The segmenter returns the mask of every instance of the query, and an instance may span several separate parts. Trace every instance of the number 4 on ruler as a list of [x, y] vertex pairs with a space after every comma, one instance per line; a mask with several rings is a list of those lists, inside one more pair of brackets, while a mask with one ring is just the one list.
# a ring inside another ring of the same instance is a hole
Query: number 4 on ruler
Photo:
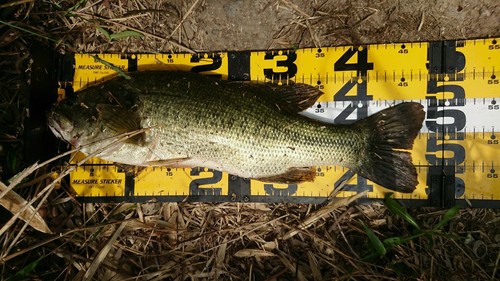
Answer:
[[[352, 101], [352, 103], [346, 108], [334, 119], [334, 123], [339, 124], [346, 124], [353, 123], [359, 119], [367, 117], [368, 113], [367, 114], [368, 101], [372, 100], [374, 97], [367, 94], [367, 85], [366, 78], [368, 70], [373, 70], [374, 66], [373, 63], [368, 62], [367, 47], [349, 48], [334, 64], [334, 71], [357, 71], [358, 80], [350, 79], [334, 96], [334, 101]], [[349, 184], [344, 187], [344, 190], [361, 192], [365, 190], [372, 191], [374, 186], [367, 184], [367, 180], [361, 176], [357, 176], [357, 185]], [[357, 63], [347, 63], [356, 53], [357, 55]], [[346, 119], [355, 111], [357, 111], [356, 119]], [[356, 85], [356, 95], [347, 95], [354, 87]], [[353, 172], [349, 170], [341, 178], [341, 179], [347, 176], [351, 177]]]
[[[367, 101], [371, 100], [374, 98], [367, 94], [367, 85], [365, 77], [367, 76], [367, 71], [374, 68], [373, 63], [368, 63], [367, 57], [367, 48], [363, 47], [357, 48], [350, 48], [334, 63], [334, 71], [357, 71], [357, 75], [358, 79], [354, 80], [354, 79], [349, 80], [334, 96], [334, 101], [352, 101], [352, 103], [339, 114], [334, 120], [335, 123], [340, 124], [346, 124], [353, 123], [357, 120], [367, 117]], [[347, 63], [356, 53], [357, 55], [357, 63]], [[355, 111], [357, 111], [357, 115], [356, 119], [346, 119]], [[356, 85], [356, 95], [347, 95], [354, 87]], [[358, 101], [359, 103], [354, 104], [354, 101]]]

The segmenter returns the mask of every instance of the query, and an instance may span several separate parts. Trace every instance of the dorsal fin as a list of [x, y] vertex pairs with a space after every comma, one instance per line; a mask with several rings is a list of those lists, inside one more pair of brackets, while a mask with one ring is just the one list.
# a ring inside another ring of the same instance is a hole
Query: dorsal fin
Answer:
[[276, 107], [280, 110], [291, 113], [298, 113], [314, 105], [314, 104], [323, 93], [315, 87], [310, 85], [290, 82], [290, 84], [285, 85], [281, 85], [269, 83], [265, 84], [250, 84], [265, 92], [258, 97]]

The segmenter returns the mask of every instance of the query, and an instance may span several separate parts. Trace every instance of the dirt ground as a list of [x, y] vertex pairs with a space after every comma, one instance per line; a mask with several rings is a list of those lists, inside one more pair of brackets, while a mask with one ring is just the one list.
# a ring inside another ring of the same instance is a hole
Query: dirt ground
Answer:
[[[362, 258], [367, 251], [368, 239], [361, 225], [367, 224], [381, 239], [413, 234], [415, 229], [399, 217], [392, 215], [382, 206], [363, 206], [340, 203], [325, 211], [325, 206], [288, 204], [219, 204], [215, 203], [125, 204], [80, 204], [64, 191], [67, 187], [63, 181], [62, 189], [54, 191], [43, 204], [41, 214], [55, 234], [42, 234], [30, 228], [23, 230], [19, 221], [0, 234], [3, 249], [0, 256], [1, 277], [17, 280], [309, 280], [500, 280], [500, 214], [497, 210], [465, 209], [438, 235], [422, 237], [392, 249], [385, 257], [367, 263]], [[405, 1], [373, 0], [342, 1], [262, 0], [188, 0], [99, 0], [77, 1], [68, 0], [24, 1], [18, 0], [0, 4], [0, 136], [1, 180], [5, 183], [9, 176], [30, 164], [23, 161], [22, 150], [27, 101], [25, 84], [29, 77], [29, 50], [35, 40], [60, 52], [110, 52], [153, 53], [197, 51], [251, 50], [315, 47], [376, 43], [424, 41], [500, 37], [500, 2], [496, 0]], [[47, 166], [31, 178], [42, 179], [14, 190], [26, 198], [33, 198], [51, 180], [45, 176], [50, 170]], [[429, 228], [443, 216], [445, 210], [422, 208], [409, 211], [425, 228]], [[113, 33], [131, 29], [141, 34], [142, 38], [131, 37], [109, 42], [98, 27]], [[300, 229], [301, 224], [312, 216], [319, 216], [308, 228]], [[284, 240], [283, 235], [294, 229], [299, 232]], [[2, 214], [2, 226], [11, 216]]]
[[426, 41], [459, 38], [469, 38], [491, 36], [499, 33], [500, 19], [495, 13], [498, 8], [496, 1], [279, 1], [275, 2], [263, 1], [207, 1], [201, 4], [197, 14], [187, 20], [184, 26], [186, 44], [197, 50], [239, 50], [302, 47], [315, 47], [390, 42]]
[[[121, 29], [125, 28], [122, 24], [138, 28], [158, 36], [170, 38], [195, 51], [260, 50], [277, 48], [314, 47], [377, 43], [427, 41], [450, 39], [466, 39], [495, 36], [500, 33], [499, 3], [495, 0], [435, 1], [378, 1], [263, 1], [226, 0], [210, 1], [149, 1], [123, 1], [121, 7], [117, 7], [115, 1], [99, 1], [80, 10], [85, 15], [99, 15], [107, 19], [101, 25]], [[103, 47], [109, 51], [142, 52], [164, 52], [168, 46], [161, 40], [150, 38], [144, 42], [133, 40], [103, 46], [104, 38], [96, 36], [95, 28], [98, 24], [76, 18], [69, 18], [73, 30], [85, 32], [67, 43], [74, 46], [76, 50], [89, 52], [102, 51]], [[154, 9], [148, 13], [138, 13], [142, 9]]]

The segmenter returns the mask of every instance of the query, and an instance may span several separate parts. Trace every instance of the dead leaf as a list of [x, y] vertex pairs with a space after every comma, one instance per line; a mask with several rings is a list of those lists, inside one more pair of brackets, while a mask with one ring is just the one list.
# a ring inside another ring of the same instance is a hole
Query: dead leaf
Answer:
[[227, 242], [227, 237], [225, 237], [217, 251], [216, 264], [217, 268], [224, 268], [224, 261], [226, 256]]
[[[128, 224], [128, 221], [124, 221], [119, 226], [111, 237], [102, 248], [94, 258], [88, 269], [83, 271], [79, 272], [79, 277], [81, 277], [81, 280], [91, 280], [99, 268], [111, 249], [114, 243]], [[131, 214], [126, 217], [127, 220], [130, 218]]]
[[239, 257], [272, 257], [276, 255], [274, 253], [263, 250], [257, 249], [244, 249], [237, 251], [234, 255], [234, 256]]
[[272, 250], [277, 249], [279, 244], [278, 243], [276, 240], [275, 241], [271, 241], [267, 242], [262, 245], [263, 248], [268, 251]]
[[316, 211], [310, 214], [310, 216], [297, 226], [297, 229], [292, 230], [288, 232], [284, 235], [282, 239], [285, 240], [290, 238], [296, 235], [301, 230], [309, 228], [313, 224], [322, 218], [326, 216], [335, 210], [342, 206], [348, 205], [354, 201], [366, 195], [367, 192], [365, 191], [349, 197], [336, 199], [331, 202], [327, 205]]
[[[4, 196], [0, 200], [0, 204], [14, 215], [16, 214], [24, 207], [29, 203], [14, 191], [8, 189], [6, 185], [0, 182], [0, 191], [2, 194], [6, 192]], [[19, 218], [27, 223], [35, 229], [41, 232], [52, 234], [51, 230], [49, 228], [43, 219], [33, 206], [28, 206], [24, 211], [19, 214]]]

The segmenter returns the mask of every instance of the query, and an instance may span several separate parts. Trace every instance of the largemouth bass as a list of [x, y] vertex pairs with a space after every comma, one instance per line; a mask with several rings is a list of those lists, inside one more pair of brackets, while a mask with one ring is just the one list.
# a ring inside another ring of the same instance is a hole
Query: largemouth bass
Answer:
[[[77, 92], [77, 96], [65, 100], [55, 105], [49, 114], [49, 126], [55, 135], [88, 154], [98, 152], [97, 156], [102, 159], [124, 164], [145, 166], [156, 165], [183, 167], [201, 166], [223, 171], [242, 177], [274, 182], [293, 182], [312, 181], [316, 175], [314, 166], [339, 165], [350, 168], [364, 177], [387, 188], [401, 192], [412, 192], [418, 183], [416, 169], [412, 163], [410, 153], [401, 149], [411, 149], [415, 138], [421, 127], [425, 115], [422, 105], [415, 103], [403, 103], [381, 111], [351, 125], [335, 125], [322, 123], [299, 114], [303, 110], [313, 105], [322, 93], [313, 86], [302, 84], [283, 85], [239, 83], [224, 81], [187, 72], [169, 71], [131, 72], [131, 80], [118, 77]], [[116, 136], [136, 132], [134, 136], [116, 143]]]

